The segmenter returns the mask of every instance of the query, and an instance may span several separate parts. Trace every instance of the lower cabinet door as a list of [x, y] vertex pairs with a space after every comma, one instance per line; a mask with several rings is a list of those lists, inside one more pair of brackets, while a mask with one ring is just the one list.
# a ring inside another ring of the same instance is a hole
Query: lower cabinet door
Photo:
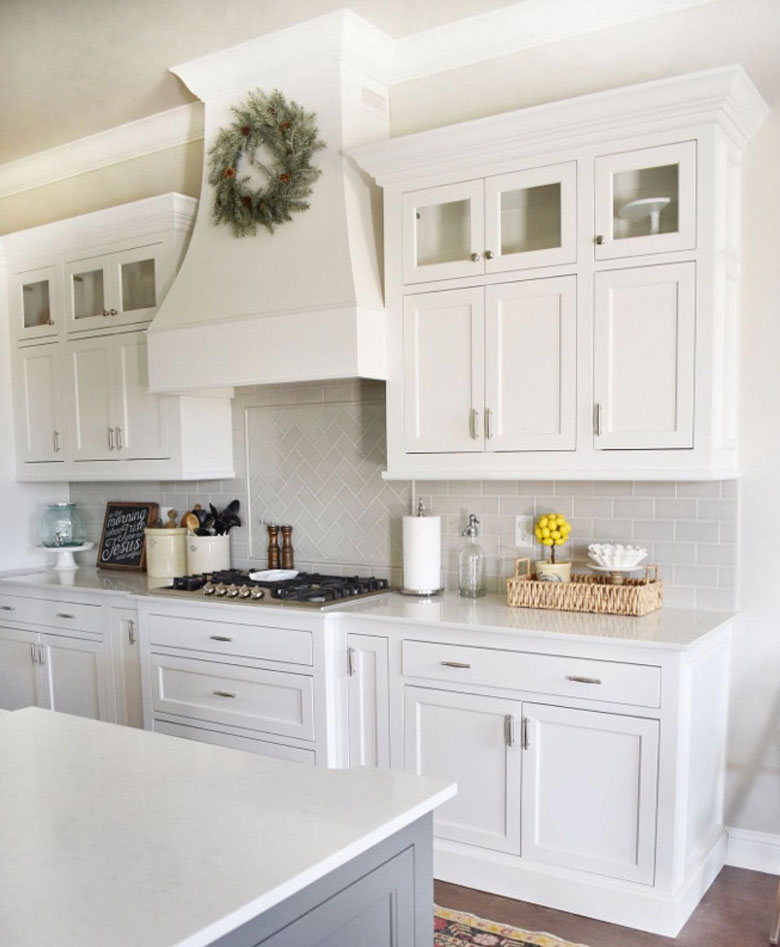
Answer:
[[653, 884], [655, 869], [655, 842], [658, 757], [658, 722], [641, 718], [529, 703], [524, 704], [526, 747], [524, 754], [522, 801], [522, 857], [532, 860], [640, 883]]
[[109, 720], [113, 718], [113, 713], [109, 714], [105, 656], [103, 643], [99, 642], [42, 634], [40, 638], [42, 646], [41, 663], [45, 689], [42, 704], [53, 710], [96, 719]]
[[39, 682], [37, 672], [37, 654], [36, 649], [38, 638], [37, 634], [19, 629], [0, 627], [0, 709], [10, 711], [38, 705]]
[[389, 704], [388, 681], [388, 642], [386, 638], [363, 635], [351, 634], [347, 636], [349, 674], [347, 691], [348, 713], [348, 749], [350, 766], [371, 766], [389, 768]]
[[113, 640], [114, 670], [116, 685], [117, 723], [143, 729], [142, 691], [138, 633], [138, 617], [136, 609], [126, 608], [111, 608], [111, 624]]
[[455, 797], [436, 810], [434, 821], [434, 834], [438, 837], [511, 854], [520, 854], [520, 803], [521, 749], [517, 737], [521, 721], [521, 703], [516, 700], [408, 686], [405, 690], [405, 769], [412, 773], [443, 778], [457, 783], [458, 791]]

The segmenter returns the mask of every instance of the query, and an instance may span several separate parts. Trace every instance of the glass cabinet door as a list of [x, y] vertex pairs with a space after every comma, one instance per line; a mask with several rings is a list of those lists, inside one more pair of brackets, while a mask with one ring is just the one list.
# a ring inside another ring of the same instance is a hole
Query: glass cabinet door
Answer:
[[65, 300], [68, 329], [74, 331], [107, 327], [110, 316], [108, 294], [108, 275], [102, 260], [98, 259], [65, 264]]
[[412, 283], [482, 274], [484, 270], [483, 255], [483, 183], [479, 180], [406, 193], [403, 198], [403, 226], [402, 230], [404, 283]]
[[125, 324], [147, 321], [152, 318], [159, 302], [160, 244], [155, 246], [139, 248], [112, 255], [112, 261], [116, 282], [116, 307], [118, 311], [117, 320]]
[[599, 157], [595, 163], [595, 256], [597, 260], [691, 249], [696, 246], [696, 142], [683, 142], [676, 144]]
[[486, 178], [485, 185], [485, 269], [487, 273], [526, 268], [576, 262], [576, 162], [565, 163]]
[[13, 313], [15, 337], [20, 340], [57, 335], [57, 324], [59, 312], [55, 267], [47, 267], [21, 274], [14, 278], [14, 298]]

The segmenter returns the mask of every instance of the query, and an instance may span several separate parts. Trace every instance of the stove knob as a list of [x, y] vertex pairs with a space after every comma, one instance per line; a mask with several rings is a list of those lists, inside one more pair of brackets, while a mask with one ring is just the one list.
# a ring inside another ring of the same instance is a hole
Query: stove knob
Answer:
[[255, 587], [251, 589], [250, 595], [252, 600], [259, 600], [263, 598], [265, 594], [264, 590], [259, 587]]
[[228, 590], [226, 586], [222, 583], [219, 583], [215, 588], [215, 592], [216, 596], [221, 597], [225, 597]]
[[239, 588], [234, 585], [230, 585], [227, 590], [226, 594], [228, 598], [234, 598], [238, 597], [239, 593]]
[[216, 590], [216, 586], [211, 582], [207, 582], [203, 587], [202, 591], [204, 595], [209, 596], [213, 596]]
[[251, 591], [246, 585], [242, 585], [238, 590], [238, 596], [242, 599], [247, 599], [251, 596]]

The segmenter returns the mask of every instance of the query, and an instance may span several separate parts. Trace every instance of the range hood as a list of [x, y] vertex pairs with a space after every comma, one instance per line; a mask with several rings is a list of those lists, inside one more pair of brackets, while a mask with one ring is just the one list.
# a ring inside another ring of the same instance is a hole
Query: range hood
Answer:
[[[179, 273], [148, 330], [150, 390], [168, 393], [237, 386], [350, 377], [385, 378], [385, 343], [381, 264], [381, 198], [368, 177], [345, 154], [349, 147], [388, 138], [387, 76], [391, 49], [389, 36], [348, 11], [339, 11], [175, 67], [172, 71], [204, 102], [204, 168], [200, 204], [190, 244]], [[315, 153], [313, 163], [323, 171], [313, 188], [309, 208], [271, 233], [260, 227], [256, 236], [235, 237], [228, 226], [211, 222], [213, 190], [207, 181], [208, 151], [219, 129], [235, 120], [230, 109], [258, 87], [267, 93], [275, 89], [316, 115], [319, 136], [328, 147]]]

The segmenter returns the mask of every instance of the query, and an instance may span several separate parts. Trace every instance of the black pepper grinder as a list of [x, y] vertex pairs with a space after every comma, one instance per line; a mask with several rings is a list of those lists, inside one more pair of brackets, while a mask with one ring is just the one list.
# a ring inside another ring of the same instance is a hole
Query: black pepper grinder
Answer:
[[282, 569], [294, 569], [294, 551], [291, 538], [293, 527], [286, 524], [286, 526], [281, 526], [282, 539], [281, 558]]
[[267, 527], [269, 537], [268, 554], [268, 569], [278, 569], [280, 566], [280, 550], [278, 540], [279, 526], [269, 524]]

